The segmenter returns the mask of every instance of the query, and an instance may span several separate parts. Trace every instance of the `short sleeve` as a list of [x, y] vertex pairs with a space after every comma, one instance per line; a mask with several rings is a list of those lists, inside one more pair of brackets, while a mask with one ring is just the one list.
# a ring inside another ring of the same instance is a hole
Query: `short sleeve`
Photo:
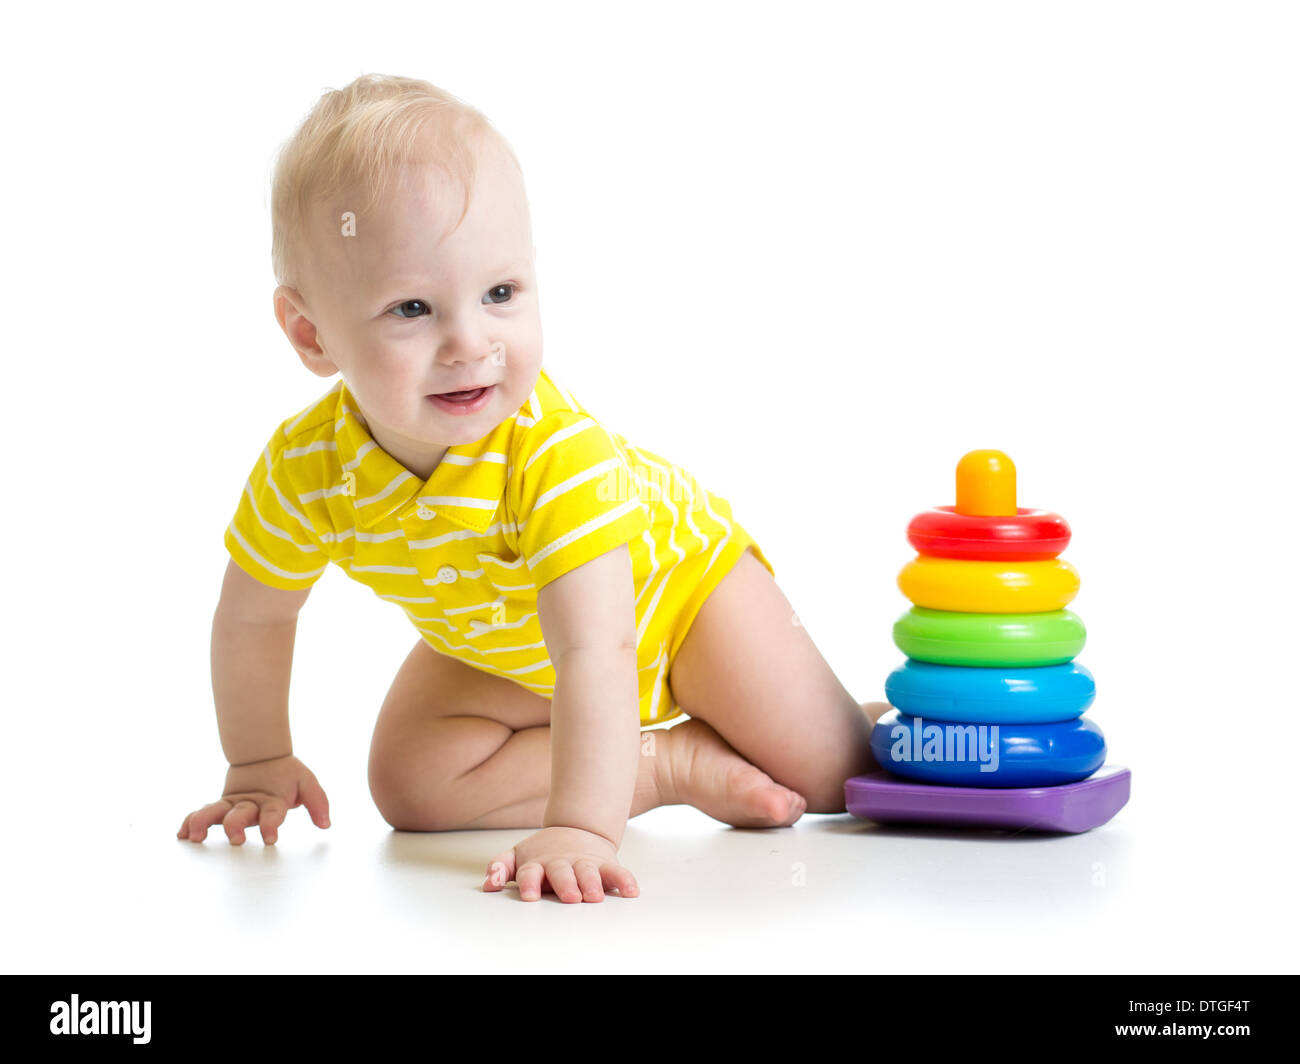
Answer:
[[639, 483], [618, 440], [589, 416], [575, 411], [557, 411], [534, 424], [517, 456], [509, 487], [511, 508], [518, 526], [518, 545], [538, 590], [561, 575], [637, 537], [653, 526]]
[[299, 590], [311, 587], [328, 566], [329, 559], [322, 547], [320, 536], [305, 513], [286, 470], [282, 455], [284, 435], [278, 430], [249, 474], [235, 514], [225, 533], [225, 546], [237, 564], [260, 582], [283, 590]]

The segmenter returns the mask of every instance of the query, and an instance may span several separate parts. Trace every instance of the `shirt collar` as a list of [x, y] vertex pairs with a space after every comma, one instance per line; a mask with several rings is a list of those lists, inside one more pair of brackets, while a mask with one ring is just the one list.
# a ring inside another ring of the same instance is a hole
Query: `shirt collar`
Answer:
[[[335, 439], [344, 477], [337, 493], [352, 497], [358, 529], [371, 529], [387, 517], [431, 519], [435, 514], [482, 535], [489, 527], [503, 498], [507, 481], [510, 444], [515, 429], [516, 415], [511, 415], [480, 440], [449, 447], [428, 480], [422, 482], [376, 443], [362, 421], [358, 404], [346, 384], [341, 382], [335, 412]], [[536, 410], [536, 390], [525, 405]]]

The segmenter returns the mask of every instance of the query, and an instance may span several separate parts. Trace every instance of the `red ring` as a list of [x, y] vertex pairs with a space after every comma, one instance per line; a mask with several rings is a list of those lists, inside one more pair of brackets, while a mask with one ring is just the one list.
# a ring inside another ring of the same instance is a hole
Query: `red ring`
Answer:
[[1031, 561], [1053, 559], [1065, 549], [1071, 539], [1071, 531], [1065, 519], [1057, 514], [1037, 509], [1017, 508], [1017, 515], [977, 516], [956, 513], [954, 506], [934, 507], [915, 516], [908, 526], [908, 542], [922, 555], [973, 560]]

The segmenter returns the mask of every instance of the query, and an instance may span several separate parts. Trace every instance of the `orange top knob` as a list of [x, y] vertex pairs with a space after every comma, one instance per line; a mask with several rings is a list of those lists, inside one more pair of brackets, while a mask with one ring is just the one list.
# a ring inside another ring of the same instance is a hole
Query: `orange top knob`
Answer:
[[974, 450], [962, 457], [956, 468], [956, 513], [975, 516], [1013, 516], [1017, 515], [1015, 466], [1006, 454], [997, 450]]

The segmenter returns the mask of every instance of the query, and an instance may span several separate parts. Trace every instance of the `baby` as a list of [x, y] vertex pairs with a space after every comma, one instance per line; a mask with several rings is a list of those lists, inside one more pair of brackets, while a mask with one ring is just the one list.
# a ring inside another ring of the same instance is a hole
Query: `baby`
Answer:
[[[487, 864], [485, 891], [516, 882], [521, 899], [537, 900], [545, 887], [566, 903], [638, 894], [636, 879], [617, 859], [627, 819], [662, 805], [685, 803], [738, 828], [790, 826], [805, 812], [844, 812], [844, 780], [875, 767], [867, 738], [885, 703], [856, 703], [824, 661], [775, 581], [773, 568], [728, 506], [682, 468], [606, 429], [542, 364], [542, 335], [529, 210], [520, 166], [504, 138], [478, 111], [422, 80], [368, 75], [324, 95], [277, 159], [272, 202], [275, 317], [305, 366], [320, 377], [341, 376], [329, 391], [278, 426], [254, 465], [225, 538], [229, 561], [214, 618], [211, 653], [215, 706], [228, 769], [222, 799], [187, 815], [177, 835], [199, 843], [218, 822], [235, 845], [256, 822], [265, 845], [273, 843], [289, 809], [303, 804], [319, 828], [329, 826], [327, 797], [314, 775], [292, 752], [287, 706], [296, 617], [330, 561], [404, 611], [420, 634], [379, 711], [369, 756], [369, 785], [380, 814], [398, 830], [539, 829]], [[685, 714], [690, 718], [671, 728], [640, 730]]]

